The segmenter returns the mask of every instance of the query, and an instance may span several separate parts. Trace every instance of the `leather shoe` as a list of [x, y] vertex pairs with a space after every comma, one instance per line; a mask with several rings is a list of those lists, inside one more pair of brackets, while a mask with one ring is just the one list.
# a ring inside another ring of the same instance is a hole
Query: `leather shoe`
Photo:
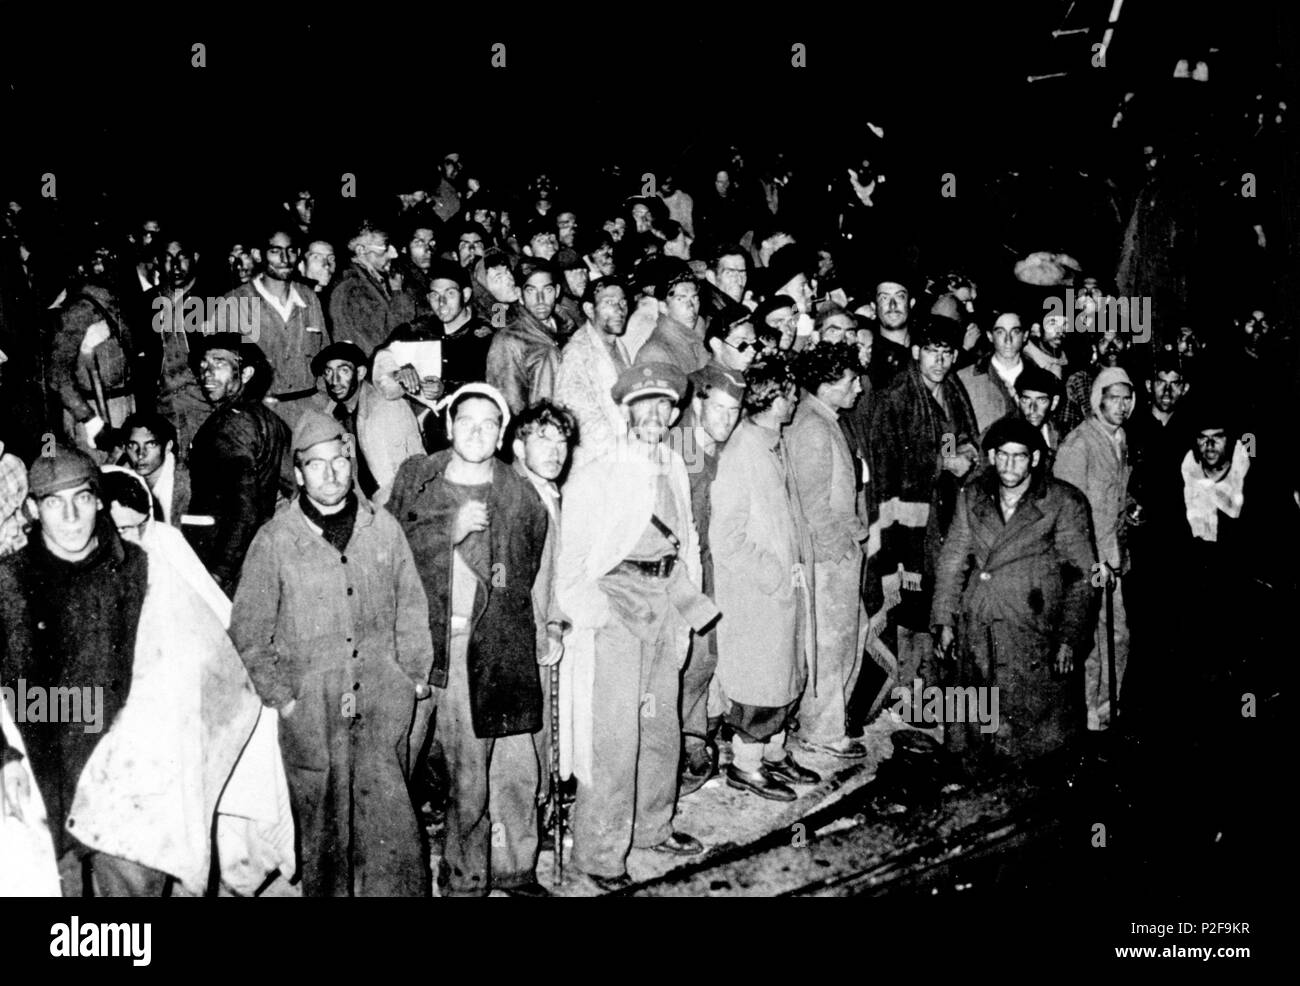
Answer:
[[630, 875], [625, 872], [617, 876], [611, 877], [588, 873], [587, 877], [601, 890], [608, 893], [615, 893], [631, 887], [635, 884]]
[[726, 767], [726, 783], [731, 787], [748, 791], [769, 800], [787, 802], [796, 801], [797, 795], [792, 789], [763, 770], [753, 773], [738, 770], [733, 764]]
[[515, 886], [499, 888], [511, 897], [526, 897], [539, 898], [552, 896], [552, 892], [535, 879], [527, 883]]
[[832, 743], [825, 743], [813, 742], [806, 739], [801, 740], [802, 745], [811, 750], [833, 756], [841, 759], [854, 760], [866, 758], [869, 752], [863, 743], [844, 737]]
[[700, 854], [704, 851], [704, 846], [698, 839], [685, 833], [675, 831], [665, 840], [659, 844], [652, 847], [654, 851], [667, 853], [675, 855], [688, 856]]
[[762, 767], [773, 779], [790, 784], [818, 784], [822, 779], [821, 775], [797, 763], [788, 751], [783, 760], [776, 762], [763, 761]]

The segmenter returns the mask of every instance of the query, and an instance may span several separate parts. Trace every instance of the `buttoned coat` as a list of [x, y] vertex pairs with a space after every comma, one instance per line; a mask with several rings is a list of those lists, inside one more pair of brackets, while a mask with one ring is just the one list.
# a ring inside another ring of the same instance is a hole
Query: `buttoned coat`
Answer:
[[[727, 698], [748, 705], [771, 708], [785, 706], [799, 697], [807, 677], [813, 621], [811, 565], [814, 551], [796, 489], [791, 501], [771, 431], [743, 419], [722, 451], [711, 493], [710, 546], [713, 559], [715, 600], [723, 614], [716, 628], [718, 651], [717, 675]], [[796, 585], [795, 564], [805, 563], [803, 586]], [[803, 639], [798, 639], [799, 606], [805, 605]]]
[[786, 438], [790, 459], [813, 540], [817, 561], [831, 563], [840, 562], [860, 553], [859, 543], [867, 538], [868, 530], [856, 512], [856, 484], [857, 468], [836, 412], [814, 396], [805, 392], [787, 432]]
[[294, 501], [284, 505], [253, 539], [234, 600], [230, 633], [264, 703], [279, 709], [294, 700], [292, 714], [280, 716], [280, 744], [301, 833], [304, 890], [310, 895], [420, 895], [424, 884], [419, 827], [406, 787], [409, 768], [408, 737], [416, 707], [415, 686], [427, 681], [433, 658], [426, 598], [407, 539], [392, 516], [360, 497], [353, 532], [343, 553], [332, 547]]
[[[931, 624], [955, 627], [958, 639], [956, 683], [963, 687], [998, 687], [1000, 727], [994, 745], [1010, 756], [1037, 755], [1058, 746], [1083, 727], [1083, 706], [1077, 673], [1056, 675], [1053, 662], [1060, 646], [1067, 643], [1078, 656], [1078, 669], [1091, 643], [1096, 593], [1089, 580], [1096, 557], [1085, 498], [1073, 487], [1043, 474], [1034, 479], [1008, 522], [1004, 522], [999, 504], [999, 477], [988, 469], [959, 493], [953, 521], [939, 555]], [[978, 725], [969, 722], [944, 731], [952, 746], [961, 749], [979, 736]]]

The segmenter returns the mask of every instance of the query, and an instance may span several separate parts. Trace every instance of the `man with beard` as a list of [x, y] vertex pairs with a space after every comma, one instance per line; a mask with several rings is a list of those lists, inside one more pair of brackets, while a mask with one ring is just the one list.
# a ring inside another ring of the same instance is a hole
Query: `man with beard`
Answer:
[[[316, 392], [315, 381], [310, 369], [311, 360], [328, 344], [323, 311], [316, 294], [294, 279], [299, 250], [289, 232], [276, 228], [266, 240], [263, 272], [227, 294], [217, 314], [214, 329], [216, 333], [239, 332], [259, 346], [270, 367], [270, 404], [290, 428], [307, 408]], [[245, 314], [251, 314], [251, 325], [245, 323]]]
[[555, 390], [555, 399], [574, 414], [578, 422], [578, 443], [573, 455], [575, 468], [597, 458], [613, 448], [625, 428], [622, 413], [612, 398], [611, 391], [619, 376], [632, 363], [623, 342], [628, 316], [628, 304], [623, 284], [614, 278], [600, 278], [590, 284], [582, 307], [587, 320], [563, 349]]
[[623, 411], [628, 432], [613, 450], [574, 472], [565, 489], [556, 599], [573, 626], [566, 638], [566, 660], [573, 660], [575, 679], [590, 681], [590, 690], [573, 713], [575, 738], [569, 759], [579, 782], [574, 820], [574, 863], [604, 891], [619, 890], [632, 884], [625, 865], [633, 847], [691, 856], [704, 851], [700, 841], [673, 828], [680, 758], [679, 675], [688, 655], [691, 628], [702, 632], [717, 616], [717, 609], [700, 591], [699, 553], [685, 465], [665, 441], [688, 380], [670, 364], [644, 364], [622, 371], [611, 395]]
[[699, 298], [698, 287], [688, 265], [683, 261], [665, 258], [660, 265], [661, 272], [655, 284], [655, 296], [659, 304], [660, 316], [653, 331], [637, 353], [636, 362], [640, 364], [663, 362], [676, 366], [684, 375], [693, 372], [706, 364], [710, 357], [697, 326], [699, 311]]
[[[438, 690], [434, 741], [443, 749], [450, 783], [445, 846], [437, 880], [443, 896], [486, 896], [493, 887], [524, 896], [547, 896], [536, 880], [538, 763], [532, 735], [542, 726], [542, 703], [532, 591], [541, 565], [548, 527], [547, 511], [531, 483], [497, 458], [510, 416], [504, 398], [488, 384], [469, 384], [443, 400], [452, 447], [427, 457], [411, 457], [400, 469], [387, 505], [406, 533], [429, 601], [429, 621], [435, 656], [430, 681]], [[418, 720], [412, 746], [421, 747], [429, 713]]]
[[[720, 454], [739, 421], [745, 386], [743, 374], [729, 371], [713, 362], [691, 374], [692, 394], [689, 413], [683, 416], [680, 428], [691, 431], [691, 440], [682, 442], [682, 448], [691, 450], [687, 463], [691, 489], [692, 508], [699, 535], [703, 593], [714, 599], [713, 562], [710, 546], [711, 490]], [[718, 698], [709, 703], [717, 662], [716, 631], [693, 635], [690, 655], [682, 677], [681, 702], [684, 759], [679, 788], [679, 799], [699, 790], [717, 771], [718, 750], [714, 742], [724, 711]]]
[[304, 896], [423, 896], [427, 883], [419, 824], [407, 790], [411, 756], [407, 737], [417, 701], [431, 696], [428, 678], [433, 659], [427, 601], [409, 545], [396, 519], [353, 491], [351, 441], [336, 418], [311, 409], [300, 417], [292, 442], [298, 496], [260, 530], [249, 549], [231, 618], [231, 635], [264, 703], [278, 710], [280, 744], [298, 824]]
[[[984, 444], [990, 468], [962, 490], [939, 558], [931, 619], [937, 660], [945, 662], [956, 652], [954, 687], [998, 690], [990, 732], [967, 707], [944, 725], [944, 742], [949, 749], [972, 756], [1024, 760], [1051, 752], [1080, 733], [1084, 721], [1075, 656], [1088, 648], [1092, 590], [1089, 580], [1096, 559], [1085, 498], [1077, 489], [1046, 474], [1042, 467], [1043, 444], [1040, 432], [1024, 419], [1006, 416], [989, 428]], [[910, 692], [912, 683], [900, 682]]]
[[259, 348], [234, 332], [204, 336], [201, 349], [195, 348], [196, 372], [213, 411], [194, 438], [189, 460], [193, 489], [191, 510], [197, 522], [185, 531], [201, 560], [223, 590], [232, 596], [239, 579], [240, 566], [258, 528], [272, 516], [282, 484], [286, 493], [293, 488], [285, 470], [290, 433], [285, 421], [257, 398], [265, 385], [254, 380], [258, 372], [266, 373], [265, 359]]
[[145, 298], [153, 331], [149, 334], [161, 365], [157, 374], [157, 408], [171, 423], [177, 437], [176, 455], [183, 460], [198, 429], [211, 410], [190, 368], [190, 353], [195, 334], [203, 330], [205, 294], [199, 287], [196, 270], [200, 257], [187, 240], [172, 238], [164, 247], [162, 257], [163, 283]]
[[401, 280], [401, 289], [414, 303], [417, 311], [424, 312], [429, 288], [429, 271], [437, 252], [438, 234], [435, 224], [437, 220], [427, 215], [418, 214], [409, 221], [401, 254], [392, 263], [393, 274]]
[[1009, 311], [1000, 313], [986, 335], [992, 348], [988, 356], [959, 371], [957, 377], [965, 388], [975, 413], [977, 428], [982, 435], [993, 422], [1017, 409], [1016, 382], [1026, 365], [1021, 355], [1026, 337], [1018, 314]]
[[[1130, 567], [1127, 547], [1129, 462], [1124, 424], [1132, 413], [1133, 388], [1127, 373], [1117, 366], [1102, 369], [1092, 384], [1092, 416], [1069, 433], [1063, 440], [1053, 468], [1055, 476], [1077, 487], [1087, 498], [1091, 512], [1098, 563], [1092, 579], [1097, 586], [1113, 592], [1113, 637], [1116, 698], [1121, 698], [1129, 648], [1123, 577]], [[1085, 693], [1089, 731], [1107, 730], [1111, 719], [1107, 621], [1104, 614], [1097, 625], [1093, 646], [1085, 664]]]
[[819, 343], [801, 354], [795, 368], [804, 392], [788, 433], [791, 466], [813, 539], [815, 558], [813, 567], [817, 657], [816, 678], [806, 687], [799, 709], [801, 743], [815, 750], [845, 759], [858, 759], [866, 755], [866, 748], [847, 734], [846, 708], [861, 669], [859, 643], [862, 572], [869, 531], [856, 509], [857, 466], [841, 429], [839, 415], [853, 406], [860, 397], [857, 348], [843, 343]]
[[1063, 338], [1069, 320], [1065, 314], [1048, 312], [1043, 315], [1042, 322], [1031, 327], [1032, 337], [1025, 345], [1024, 356], [1042, 368], [1050, 372], [1059, 380], [1064, 380], [1069, 362], [1063, 343]]
[[874, 499], [879, 505], [880, 550], [872, 560], [870, 578], [879, 579], [884, 600], [898, 604], [890, 609], [882, 639], [897, 656], [899, 684], [927, 677], [933, 649], [930, 637], [930, 614], [935, 563], [961, 487], [972, 475], [979, 458], [974, 442], [977, 435], [974, 414], [964, 389], [951, 372], [961, 342], [962, 326], [950, 320], [931, 317], [918, 326], [904, 327], [912, 339], [912, 364], [875, 395], [872, 412], [870, 473]]
[[353, 342], [368, 354], [377, 349], [397, 326], [412, 320], [416, 314], [415, 302], [406, 293], [393, 287], [390, 278], [390, 266], [398, 253], [390, 243], [386, 231], [369, 223], [363, 223], [348, 244], [352, 257], [352, 263], [339, 279], [330, 296], [330, 316], [335, 338]]
[[558, 276], [550, 262], [527, 259], [520, 263], [521, 299], [513, 307], [505, 327], [494, 336], [487, 355], [486, 380], [503, 394], [514, 415], [521, 412], [523, 408], [542, 399], [553, 399], [560, 358], [558, 338], [571, 335], [574, 327], [562, 321], [555, 309], [559, 294]]
[[899, 280], [884, 279], [877, 283], [874, 290], [876, 324], [874, 354], [869, 371], [874, 390], [880, 390], [888, 386], [897, 374], [911, 365], [911, 340], [909, 330], [910, 313], [915, 301], [905, 283]]

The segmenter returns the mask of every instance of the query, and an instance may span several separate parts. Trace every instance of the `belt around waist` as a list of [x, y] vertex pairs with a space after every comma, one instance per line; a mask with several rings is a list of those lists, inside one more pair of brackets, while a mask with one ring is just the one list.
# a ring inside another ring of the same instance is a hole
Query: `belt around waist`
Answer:
[[620, 563], [614, 570], [658, 578], [669, 578], [678, 559], [677, 555], [669, 555], [653, 561], [646, 561], [627, 559]]
[[317, 393], [316, 388], [307, 388], [309, 389], [269, 395], [279, 401], [288, 401], [302, 399], [310, 397]]

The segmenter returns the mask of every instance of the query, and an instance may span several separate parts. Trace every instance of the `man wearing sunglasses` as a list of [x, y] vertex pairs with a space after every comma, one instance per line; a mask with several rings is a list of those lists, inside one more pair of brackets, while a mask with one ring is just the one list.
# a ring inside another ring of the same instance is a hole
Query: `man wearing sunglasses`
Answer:
[[710, 319], [705, 333], [705, 343], [712, 356], [707, 366], [712, 366], [732, 374], [739, 374], [742, 378], [757, 356], [759, 348], [754, 326], [752, 313], [743, 305], [735, 304], [714, 314]]

